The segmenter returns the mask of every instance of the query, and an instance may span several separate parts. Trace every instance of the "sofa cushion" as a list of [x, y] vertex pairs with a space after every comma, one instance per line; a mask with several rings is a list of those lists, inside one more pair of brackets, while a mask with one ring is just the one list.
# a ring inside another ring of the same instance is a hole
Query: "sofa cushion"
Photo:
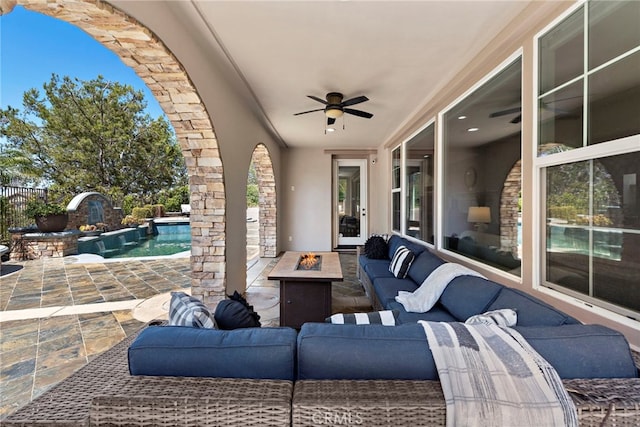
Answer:
[[638, 373], [633, 360], [628, 342], [623, 335], [616, 331], [600, 325], [591, 325], [573, 324], [571, 325], [532, 327], [515, 327], [531, 346], [555, 368], [561, 378], [565, 379], [578, 378], [622, 378], [637, 377]]
[[385, 306], [387, 302], [394, 301], [400, 290], [405, 291], [412, 292], [417, 289], [417, 285], [412, 280], [408, 279], [386, 278], [378, 278], [372, 283], [378, 300], [382, 306]]
[[367, 255], [360, 255], [359, 259], [358, 260], [360, 266], [366, 271], [367, 267], [370, 265], [384, 265], [387, 269], [388, 271], [388, 266], [391, 260], [387, 259], [371, 259], [367, 257], [365, 256]]
[[397, 319], [399, 312], [396, 310], [383, 310], [381, 311], [363, 313], [337, 313], [325, 319], [326, 323], [339, 324], [354, 324], [358, 325], [375, 324], [380, 324], [386, 326], [394, 326], [398, 323]]
[[214, 316], [208, 308], [198, 299], [183, 292], [171, 292], [171, 296], [169, 308], [169, 324], [176, 326], [184, 326], [202, 328], [216, 328], [216, 324]]
[[128, 349], [129, 371], [133, 375], [206, 377], [272, 379], [293, 380], [296, 350], [296, 330], [291, 328], [246, 328], [227, 331], [221, 330], [166, 326], [156, 327], [152, 326], [143, 330]]
[[401, 325], [393, 327], [378, 325], [335, 325], [323, 323], [305, 323], [302, 327], [298, 336], [298, 379], [415, 379], [436, 380], [438, 376], [434, 361], [428, 347], [424, 330], [420, 324]]
[[454, 322], [458, 320], [453, 316], [443, 307], [439, 304], [437, 304], [427, 312], [423, 313], [406, 312], [401, 303], [394, 301], [389, 301], [384, 307], [385, 309], [392, 310], [399, 310], [398, 321], [400, 324], [415, 323], [421, 320], [439, 322]]
[[[463, 322], [471, 316], [484, 313], [497, 296], [504, 286], [484, 278], [466, 275], [454, 278], [445, 289], [441, 296], [439, 301], [449, 312], [455, 316], [457, 320]], [[503, 308], [511, 308], [509, 307], [500, 307]]]
[[409, 249], [401, 245], [397, 249], [389, 265], [389, 271], [392, 272], [395, 277], [400, 278], [405, 278], [413, 261], [415, 257], [414, 253]]
[[388, 242], [388, 258], [391, 259], [399, 246], [404, 246], [411, 250], [416, 257], [425, 250], [426, 246], [421, 245], [417, 243], [412, 242], [403, 237], [396, 235], [392, 235]]
[[386, 261], [383, 263], [373, 263], [365, 265], [365, 271], [369, 277], [372, 282], [379, 278], [395, 278], [392, 272], [389, 271], [389, 267], [390, 261]]
[[566, 324], [580, 323], [575, 319], [534, 297], [526, 293], [516, 289], [504, 287], [487, 310], [493, 310], [505, 308], [510, 308], [515, 310], [518, 315], [518, 326], [556, 326]]
[[432, 271], [445, 262], [445, 261], [440, 258], [428, 250], [423, 250], [416, 258], [409, 269], [408, 276], [410, 278], [418, 285], [424, 282], [424, 281]]

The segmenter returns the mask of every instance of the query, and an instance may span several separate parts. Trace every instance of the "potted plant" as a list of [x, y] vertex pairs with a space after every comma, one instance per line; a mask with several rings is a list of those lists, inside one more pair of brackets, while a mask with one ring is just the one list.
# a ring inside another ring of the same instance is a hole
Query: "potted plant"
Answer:
[[136, 228], [140, 224], [141, 220], [137, 218], [132, 215], [127, 215], [122, 219], [121, 224], [131, 228]]
[[27, 204], [25, 211], [26, 215], [34, 219], [40, 232], [59, 232], [64, 230], [68, 222], [68, 216], [66, 208], [60, 205], [52, 203], [47, 203], [38, 199], [32, 199]]

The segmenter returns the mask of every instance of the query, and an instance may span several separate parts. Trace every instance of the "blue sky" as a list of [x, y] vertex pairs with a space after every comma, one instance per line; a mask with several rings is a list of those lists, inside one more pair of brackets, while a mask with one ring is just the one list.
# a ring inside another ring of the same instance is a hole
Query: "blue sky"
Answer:
[[155, 118], [164, 113], [142, 80], [113, 53], [78, 28], [60, 20], [27, 10], [17, 6], [11, 13], [0, 17], [0, 108], [5, 108], [10, 105], [16, 108], [22, 109], [22, 95], [27, 89], [36, 88], [42, 92], [42, 85], [50, 80], [52, 73], [64, 76], [76, 77], [82, 80], [91, 80], [102, 74], [105, 79], [131, 85], [136, 89], [144, 91], [147, 102], [147, 112]]

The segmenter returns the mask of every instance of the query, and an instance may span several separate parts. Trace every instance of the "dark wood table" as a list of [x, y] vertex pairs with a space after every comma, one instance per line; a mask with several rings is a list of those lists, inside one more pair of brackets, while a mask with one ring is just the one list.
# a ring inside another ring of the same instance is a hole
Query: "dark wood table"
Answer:
[[297, 269], [301, 256], [308, 252], [286, 252], [268, 275], [268, 280], [280, 280], [280, 325], [298, 328], [305, 322], [324, 322], [325, 318], [331, 315], [331, 285], [333, 281], [343, 281], [343, 277], [338, 252], [314, 252], [315, 255], [321, 256], [320, 270], [313, 270]]

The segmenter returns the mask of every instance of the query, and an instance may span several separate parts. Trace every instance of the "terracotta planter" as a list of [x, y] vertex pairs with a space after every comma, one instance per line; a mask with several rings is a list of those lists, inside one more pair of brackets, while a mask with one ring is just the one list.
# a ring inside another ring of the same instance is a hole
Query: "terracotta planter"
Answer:
[[35, 221], [39, 231], [44, 232], [59, 232], [64, 231], [67, 225], [68, 221], [68, 214], [64, 213], [66, 214], [51, 215], [43, 217], [36, 217]]

